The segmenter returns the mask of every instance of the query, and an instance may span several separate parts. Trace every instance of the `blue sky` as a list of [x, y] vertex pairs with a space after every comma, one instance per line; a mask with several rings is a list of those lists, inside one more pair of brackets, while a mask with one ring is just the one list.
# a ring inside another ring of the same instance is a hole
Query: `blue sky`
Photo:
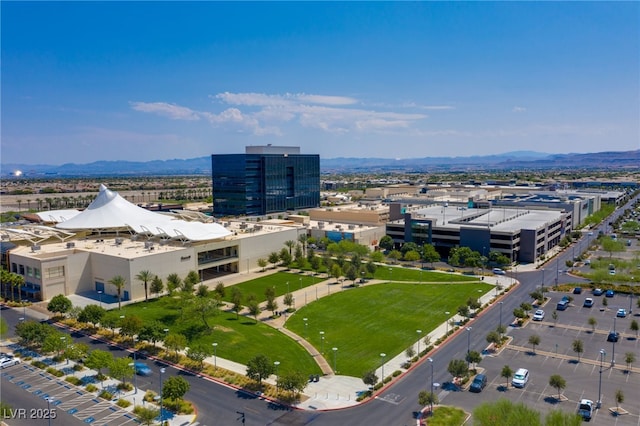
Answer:
[[640, 2], [322, 2], [282, 2], [191, 2], [1, 2], [2, 66], [2, 163], [46, 164], [85, 163], [100, 160], [157, 160], [243, 152], [246, 145], [294, 145], [322, 157], [376, 157], [395, 158], [480, 155], [522, 150], [554, 153], [638, 150], [640, 141]]

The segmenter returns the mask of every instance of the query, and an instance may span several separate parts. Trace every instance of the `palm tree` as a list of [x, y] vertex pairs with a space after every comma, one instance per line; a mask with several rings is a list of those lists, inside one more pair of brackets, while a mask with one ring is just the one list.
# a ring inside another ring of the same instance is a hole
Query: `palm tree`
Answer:
[[288, 240], [283, 244], [288, 247], [289, 251], [289, 255], [292, 255], [292, 249], [296, 244], [296, 242], [292, 240]]
[[126, 283], [125, 278], [119, 275], [112, 277], [112, 279], [108, 281], [110, 282], [109, 283], [115, 286], [117, 291], [119, 307], [119, 311], [121, 308], [121, 296], [122, 290], [124, 287]]
[[153, 275], [150, 271], [146, 270], [142, 270], [144, 271], [140, 271], [136, 276], [136, 279], [143, 282], [144, 286], [145, 294], [145, 302], [148, 301], [148, 282], [152, 280], [153, 279]]

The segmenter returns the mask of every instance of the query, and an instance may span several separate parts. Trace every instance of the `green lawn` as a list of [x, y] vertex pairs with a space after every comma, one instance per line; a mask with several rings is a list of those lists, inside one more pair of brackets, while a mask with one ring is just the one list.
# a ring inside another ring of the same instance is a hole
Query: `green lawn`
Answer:
[[[418, 339], [416, 329], [421, 329], [423, 336], [445, 321], [445, 311], [453, 312], [470, 297], [477, 297], [492, 290], [493, 286], [476, 281], [471, 283], [431, 284], [394, 283], [366, 286], [337, 293], [301, 308], [287, 323], [287, 327], [308, 340], [322, 352], [323, 346], [325, 357], [333, 365], [333, 347], [338, 347], [336, 362], [339, 374], [361, 377], [367, 371], [377, 368], [381, 360], [380, 353], [386, 353], [388, 359], [401, 353]], [[319, 331], [324, 331], [324, 345]], [[306, 328], [303, 318], [308, 319]]]
[[[283, 272], [278, 272], [273, 274], [265, 275], [262, 277], [240, 283], [232, 286], [241, 290], [244, 299], [250, 294], [254, 294], [259, 303], [266, 301], [265, 292], [267, 288], [274, 286], [276, 297], [286, 294], [288, 288], [292, 292], [301, 288], [305, 288], [322, 281], [327, 280], [326, 275], [314, 277], [307, 275]], [[231, 298], [231, 291], [228, 287], [225, 294], [224, 301], [230, 302]], [[287, 287], [287, 281], [289, 284]]]
[[375, 279], [394, 281], [432, 282], [467, 282], [478, 281], [478, 277], [447, 273], [424, 270], [412, 268], [394, 267], [378, 267], [374, 275]]
[[237, 320], [235, 313], [228, 313], [223, 311], [216, 315], [208, 315], [208, 322], [215, 329], [211, 332], [207, 332], [203, 322], [197, 314], [185, 312], [181, 319], [179, 299], [168, 297], [130, 305], [122, 308], [122, 315], [137, 315], [145, 321], [159, 320], [173, 333], [180, 333], [188, 337], [190, 347], [196, 344], [210, 345], [214, 342], [218, 342], [217, 351], [218, 356], [244, 364], [258, 354], [265, 354], [273, 361], [277, 360], [281, 362], [280, 371], [301, 371], [306, 374], [320, 374], [321, 371], [312, 357], [296, 342], [274, 329], [261, 323], [256, 324], [253, 318], [240, 316]]

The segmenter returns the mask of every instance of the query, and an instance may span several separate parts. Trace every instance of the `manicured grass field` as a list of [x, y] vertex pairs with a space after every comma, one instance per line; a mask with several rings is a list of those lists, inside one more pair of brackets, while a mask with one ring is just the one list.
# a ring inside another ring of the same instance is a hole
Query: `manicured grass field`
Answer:
[[[259, 303], [266, 301], [265, 292], [267, 288], [271, 287], [275, 288], [275, 293], [276, 297], [286, 294], [288, 289], [292, 292], [301, 288], [305, 288], [322, 281], [327, 280], [326, 275], [313, 277], [314, 276], [292, 273], [282, 272], [278, 272], [273, 274], [267, 274], [258, 278], [234, 285], [233, 287], [240, 289], [244, 298], [253, 293]], [[231, 291], [228, 287], [223, 301], [231, 302]], [[287, 287], [287, 281], [289, 284]]]
[[[302, 308], [288, 320], [287, 327], [309, 341], [322, 352], [324, 346], [324, 355], [333, 367], [333, 347], [338, 347], [336, 362], [339, 374], [362, 377], [365, 372], [379, 367], [381, 360], [380, 353], [386, 353], [388, 359], [403, 352], [418, 339], [417, 329], [421, 329], [423, 337], [446, 320], [445, 311], [453, 313], [471, 297], [477, 298], [494, 288], [493, 286], [476, 281], [468, 283], [434, 284], [391, 283], [367, 286], [343, 291], [321, 299]], [[324, 331], [324, 344], [321, 338], [320, 331]], [[306, 328], [303, 318], [308, 319]], [[389, 371], [385, 375], [393, 373]]]
[[378, 267], [374, 275], [375, 279], [394, 281], [432, 282], [469, 282], [478, 281], [478, 277], [423, 270], [413, 268], [395, 267]]
[[288, 337], [274, 329], [259, 322], [256, 324], [253, 318], [240, 315], [238, 320], [235, 314], [222, 311], [216, 315], [208, 315], [207, 320], [214, 331], [207, 331], [203, 321], [197, 314], [186, 312], [181, 316], [180, 308], [181, 304], [179, 299], [170, 297], [163, 298], [127, 306], [122, 308], [122, 315], [136, 315], [142, 318], [145, 322], [156, 320], [161, 322], [173, 333], [185, 334], [189, 341], [188, 346], [193, 346], [199, 344], [210, 346], [213, 342], [217, 342], [217, 356], [245, 364], [252, 358], [259, 354], [267, 355], [272, 361], [280, 360], [280, 371], [300, 371], [306, 374], [320, 374], [321, 371], [314, 360], [303, 347]]

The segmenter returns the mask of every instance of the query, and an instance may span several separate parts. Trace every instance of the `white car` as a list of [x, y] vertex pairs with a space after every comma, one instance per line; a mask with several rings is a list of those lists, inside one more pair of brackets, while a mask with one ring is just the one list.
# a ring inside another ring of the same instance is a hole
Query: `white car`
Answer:
[[521, 368], [516, 371], [512, 380], [512, 385], [515, 387], [520, 388], [524, 388], [528, 381], [529, 377], [529, 373], [527, 369]]
[[5, 368], [11, 366], [16, 365], [20, 363], [20, 359], [18, 358], [8, 358], [8, 357], [0, 360], [0, 368], [4, 369]]
[[538, 310], [534, 313], [533, 317], [533, 320], [536, 321], [541, 321], [544, 319], [545, 313], [543, 310]]

